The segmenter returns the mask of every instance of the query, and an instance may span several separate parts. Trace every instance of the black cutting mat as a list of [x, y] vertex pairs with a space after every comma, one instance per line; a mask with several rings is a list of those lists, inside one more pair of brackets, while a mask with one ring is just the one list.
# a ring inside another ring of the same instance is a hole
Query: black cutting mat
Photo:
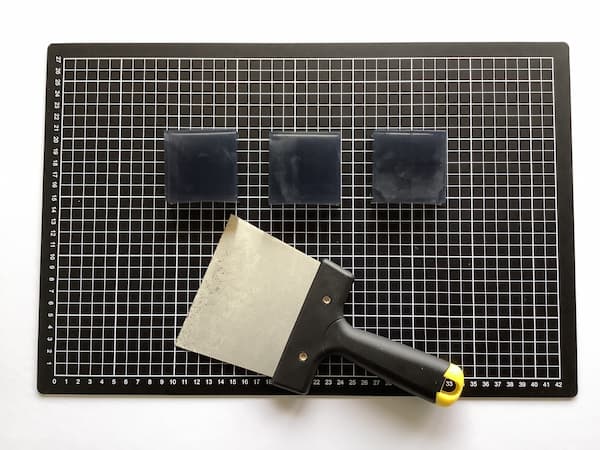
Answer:
[[[380, 45], [54, 45], [49, 48], [44, 186], [38, 388], [43, 393], [178, 393], [218, 394], [279, 393], [264, 377], [174, 348], [175, 339], [228, 216], [234, 213], [316, 258], [330, 258], [355, 274], [356, 280], [346, 311], [352, 324], [451, 360], [465, 368], [467, 396], [570, 396], [576, 393], [575, 315], [568, 49], [562, 44], [388, 44]], [[448, 130], [448, 202], [443, 206], [371, 204], [371, 132], [387, 128]], [[239, 131], [239, 198], [238, 203], [166, 206], [163, 182], [163, 132], [168, 128], [229, 127]], [[268, 135], [271, 130], [342, 132], [342, 207], [268, 206]], [[323, 362], [312, 392], [322, 394], [399, 394], [397, 390], [337, 356]]]

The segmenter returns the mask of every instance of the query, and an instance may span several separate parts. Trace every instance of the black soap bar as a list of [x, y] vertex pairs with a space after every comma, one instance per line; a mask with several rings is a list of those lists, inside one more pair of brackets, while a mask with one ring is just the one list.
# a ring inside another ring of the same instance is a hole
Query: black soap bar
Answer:
[[228, 129], [203, 129], [199, 130], [167, 130], [164, 135], [165, 151], [165, 178], [167, 203], [210, 201], [228, 201], [235, 202], [237, 198], [237, 131]]
[[446, 199], [447, 160], [447, 131], [415, 131], [411, 132], [387, 131], [375, 131], [373, 135], [373, 203], [414, 203], [443, 204]]
[[340, 204], [341, 192], [341, 141], [339, 133], [309, 133], [275, 132], [270, 135], [269, 160], [269, 199], [271, 205], [292, 204], [325, 204], [336, 205]]

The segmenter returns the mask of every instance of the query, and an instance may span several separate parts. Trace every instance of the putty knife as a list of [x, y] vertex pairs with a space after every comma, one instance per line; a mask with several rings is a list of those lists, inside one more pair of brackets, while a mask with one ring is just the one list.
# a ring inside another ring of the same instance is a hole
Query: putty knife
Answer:
[[177, 346], [272, 377], [273, 384], [297, 393], [307, 393], [320, 361], [328, 354], [337, 352], [391, 383], [413, 394], [441, 405], [450, 405], [460, 396], [464, 382], [463, 373], [458, 366], [402, 344], [352, 327], [343, 317], [343, 304], [351, 289], [353, 275], [327, 260], [319, 262], [282, 242], [235, 216], [231, 216], [210, 263], [177, 340]]

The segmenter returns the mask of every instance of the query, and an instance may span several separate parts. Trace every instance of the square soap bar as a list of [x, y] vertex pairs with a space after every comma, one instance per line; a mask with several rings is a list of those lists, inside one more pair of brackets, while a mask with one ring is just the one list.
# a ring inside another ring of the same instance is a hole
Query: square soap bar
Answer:
[[309, 133], [275, 132], [270, 135], [269, 152], [269, 200], [271, 205], [300, 204], [323, 204], [336, 205], [340, 204], [341, 192], [341, 139], [339, 133]]
[[199, 130], [167, 130], [164, 135], [165, 163], [165, 179], [166, 197], [168, 203], [209, 201], [226, 201], [235, 202], [237, 198], [237, 131], [227, 129], [201, 129]]
[[417, 131], [411, 132], [387, 130], [373, 132], [373, 185], [372, 189], [373, 203], [414, 203], [443, 204], [446, 199], [447, 162], [447, 131]]

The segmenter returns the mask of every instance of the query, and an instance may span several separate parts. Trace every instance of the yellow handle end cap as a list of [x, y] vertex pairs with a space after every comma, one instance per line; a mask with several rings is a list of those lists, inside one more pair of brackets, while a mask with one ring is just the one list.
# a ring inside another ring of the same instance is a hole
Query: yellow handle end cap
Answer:
[[442, 390], [436, 394], [436, 404], [442, 406], [451, 406], [460, 396], [464, 386], [464, 375], [462, 369], [458, 366], [451, 363], [444, 374], [444, 378], [453, 381], [454, 385], [454, 389], [451, 391], [446, 391]]

